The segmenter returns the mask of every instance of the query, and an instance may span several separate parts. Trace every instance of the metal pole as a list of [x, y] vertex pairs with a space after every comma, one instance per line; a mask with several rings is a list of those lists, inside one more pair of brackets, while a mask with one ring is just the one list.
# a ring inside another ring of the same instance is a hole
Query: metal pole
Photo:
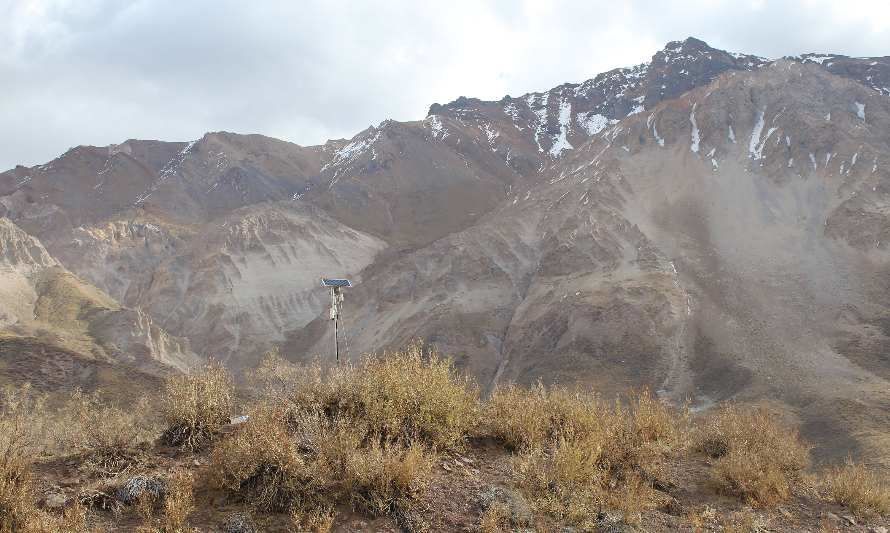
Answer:
[[339, 349], [338, 334], [338, 330], [339, 316], [336, 316], [334, 321], [335, 321], [335, 347], [336, 361], [338, 365], [339, 363]]

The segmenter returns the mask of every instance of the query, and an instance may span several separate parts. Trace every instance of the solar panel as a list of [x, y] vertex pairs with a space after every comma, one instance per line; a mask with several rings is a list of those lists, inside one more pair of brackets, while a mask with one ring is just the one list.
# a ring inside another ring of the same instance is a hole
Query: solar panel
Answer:
[[322, 286], [327, 287], [352, 287], [351, 282], [347, 279], [334, 279], [322, 278]]

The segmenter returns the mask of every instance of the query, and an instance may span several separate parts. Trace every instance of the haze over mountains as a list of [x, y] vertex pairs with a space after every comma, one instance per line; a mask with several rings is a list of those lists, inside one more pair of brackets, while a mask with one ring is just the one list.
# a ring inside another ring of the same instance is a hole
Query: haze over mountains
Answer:
[[[69, 361], [158, 374], [214, 356], [235, 369], [249, 368], [272, 346], [296, 361], [330, 353], [331, 333], [321, 275], [351, 277], [357, 284], [347, 295], [345, 322], [352, 356], [426, 337], [487, 387], [503, 381], [583, 383], [608, 393], [646, 385], [677, 403], [688, 397], [697, 409], [725, 399], [770, 399], [801, 418], [805, 433], [816, 437], [822, 458], [852, 454], [888, 462], [890, 407], [890, 57], [860, 58], [815, 54], [773, 60], [721, 51], [693, 38], [669, 44], [644, 64], [603, 73], [590, 80], [493, 102], [464, 98], [431, 107], [425, 120], [411, 122], [386, 121], [351, 138], [307, 148], [263, 136], [215, 132], [189, 143], [131, 140], [109, 147], [77, 147], [44, 165], [0, 173], [2, 332], [0, 376], [24, 380], [64, 352]], [[98, 370], [67, 374], [71, 383]]]

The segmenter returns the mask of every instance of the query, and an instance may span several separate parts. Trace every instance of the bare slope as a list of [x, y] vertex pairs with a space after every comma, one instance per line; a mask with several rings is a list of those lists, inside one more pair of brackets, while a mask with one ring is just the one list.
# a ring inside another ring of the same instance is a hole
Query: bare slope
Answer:
[[[884, 458], [889, 400], [884, 330], [887, 247], [886, 184], [890, 101], [869, 89], [806, 64], [783, 60], [752, 73], [725, 73], [709, 85], [635, 115], [607, 129], [555, 167], [544, 183], [513, 192], [504, 205], [477, 225], [369, 272], [364, 284], [350, 294], [352, 345], [381, 347], [421, 335], [464, 357], [458, 361], [485, 381], [576, 381], [612, 391], [645, 384], [678, 401], [690, 396], [701, 408], [723, 399], [774, 398], [803, 419], [805, 430], [820, 438], [822, 456], [854, 451]], [[327, 350], [323, 319], [294, 339], [293, 353], [316, 333], [315, 353]]]
[[[143, 312], [122, 307], [108, 295], [74, 276], [49, 255], [37, 239], [27, 234], [5, 218], [0, 218], [0, 318], [2, 322], [0, 352], [3, 358], [3, 368], [19, 379], [28, 379], [28, 368], [35, 373], [31, 378], [43, 384], [41, 365], [56, 365], [59, 357], [71, 363], [72, 357], [83, 360], [78, 364], [90, 366], [90, 362], [118, 365], [148, 373], [164, 373], [174, 369], [184, 370], [199, 361], [184, 340], [172, 336], [154, 324], [153, 320]], [[40, 354], [46, 355], [46, 360], [41, 362]], [[70, 385], [75, 385], [76, 379], [72, 379]]]
[[[890, 59], [811, 54], [779, 61], [718, 51], [695, 39], [670, 43], [645, 64], [604, 73], [588, 81], [492, 102], [466, 98], [431, 107], [425, 120], [405, 123], [386, 121], [351, 138], [306, 148], [262, 136], [210, 133], [192, 143], [133, 141], [107, 148], [80, 147], [45, 165], [0, 174], [0, 210], [46, 245], [52, 257], [123, 305], [138, 310], [175, 335], [187, 338], [201, 355], [221, 357], [235, 367], [249, 366], [260, 352], [279, 343], [292, 358], [307, 358], [329, 351], [330, 327], [324, 315], [325, 293], [314, 286], [320, 275], [350, 276], [361, 283], [348, 295], [346, 323], [353, 356], [420, 336], [438, 344], [489, 387], [507, 380], [581, 382], [611, 392], [646, 384], [675, 401], [691, 395], [699, 408], [725, 398], [773, 397], [803, 418], [808, 432], [833, 438], [823, 453], [876, 452], [885, 427], [888, 330], [886, 292], [888, 94]], [[21, 315], [12, 296], [3, 298], [7, 316]], [[30, 283], [10, 283], [10, 292], [34, 290]]]

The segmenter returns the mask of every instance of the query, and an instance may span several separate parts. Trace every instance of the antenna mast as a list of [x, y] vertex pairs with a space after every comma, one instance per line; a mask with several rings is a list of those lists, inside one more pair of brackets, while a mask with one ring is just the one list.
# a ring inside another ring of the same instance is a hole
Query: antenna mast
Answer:
[[344, 299], [344, 295], [341, 289], [352, 286], [350, 281], [346, 279], [334, 279], [322, 278], [322, 286], [330, 288], [331, 306], [329, 310], [329, 318], [334, 321], [334, 349], [336, 362], [339, 363], [339, 321], [342, 310], [342, 306]]

